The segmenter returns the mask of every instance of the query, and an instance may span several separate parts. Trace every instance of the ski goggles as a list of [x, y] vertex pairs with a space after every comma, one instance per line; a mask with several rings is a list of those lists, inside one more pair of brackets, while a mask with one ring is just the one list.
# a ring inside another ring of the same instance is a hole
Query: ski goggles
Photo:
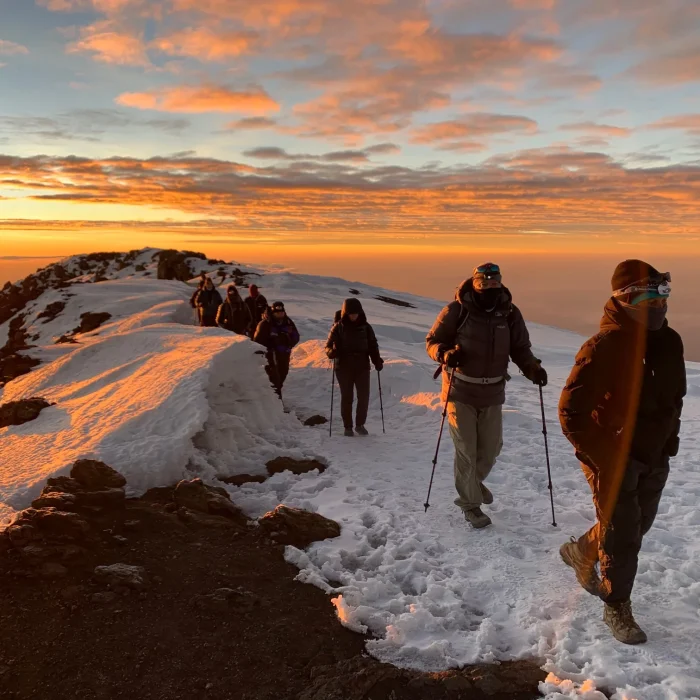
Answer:
[[473, 287], [480, 290], [492, 288], [501, 288], [501, 274], [500, 267], [493, 263], [486, 263], [475, 268], [473, 276]]
[[612, 297], [619, 297], [625, 295], [634, 295], [631, 302], [632, 306], [638, 304], [650, 299], [668, 299], [671, 293], [671, 274], [667, 272], [646, 279], [614, 292]]

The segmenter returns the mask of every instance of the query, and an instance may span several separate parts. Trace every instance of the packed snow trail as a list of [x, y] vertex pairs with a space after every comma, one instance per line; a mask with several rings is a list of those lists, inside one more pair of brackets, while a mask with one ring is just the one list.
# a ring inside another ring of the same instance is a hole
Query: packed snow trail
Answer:
[[[633, 599], [637, 618], [651, 639], [644, 647], [626, 647], [614, 641], [602, 620], [602, 604], [581, 590], [557, 550], [570, 535], [580, 535], [595, 518], [589, 490], [570, 447], [559, 431], [556, 409], [560, 392], [582, 339], [572, 333], [530, 325], [535, 352], [551, 376], [545, 394], [558, 528], [552, 528], [538, 389], [513, 370], [504, 413], [505, 448], [487, 482], [496, 500], [487, 510], [495, 524], [479, 532], [469, 527], [453, 502], [452, 443], [444, 434], [428, 514], [423, 509], [440, 420], [439, 382], [431, 379], [435, 366], [425, 355], [424, 336], [444, 303], [331, 278], [268, 272], [256, 281], [269, 301], [282, 299], [304, 340], [294, 352], [292, 371], [283, 392], [288, 415], [268, 385], [257, 345], [221, 330], [193, 328], [186, 285], [143, 278], [155, 274], [152, 250], [135, 259], [142, 269], [114, 269], [111, 281], [48, 291], [26, 309], [34, 348], [26, 351], [46, 363], [0, 390], [0, 403], [39, 393], [58, 403], [29, 424], [0, 429], [0, 516], [28, 505], [46, 477], [66, 472], [75, 456], [102, 458], [127, 475], [133, 493], [196, 475], [214, 482], [216, 474], [265, 473], [265, 461], [280, 455], [321, 458], [330, 465], [323, 474], [278, 474], [263, 483], [230, 489], [233, 499], [254, 517], [284, 502], [320, 512], [344, 525], [341, 537], [314, 544], [305, 553], [289, 547], [285, 556], [300, 567], [299, 578], [331, 592], [342, 621], [352, 628], [373, 633], [368, 650], [378, 658], [404, 666], [434, 670], [476, 662], [531, 657], [543, 659], [552, 675], [542, 689], [553, 700], [569, 697], [604, 700], [596, 688], [610, 689], [616, 700], [670, 700], [700, 698], [700, 541], [698, 537], [700, 365], [688, 364], [689, 393], [685, 405], [680, 457], [674, 459], [658, 517], [644, 543]], [[387, 434], [382, 436], [376, 377], [373, 373], [368, 438], [343, 438], [337, 390], [333, 439], [326, 427], [304, 428], [297, 418], [329, 413], [332, 377], [323, 347], [334, 313], [354, 288], [376, 332], [386, 364], [382, 377]], [[79, 336], [79, 345], [55, 345], [56, 337], [73, 329], [85, 311], [112, 313], [110, 320], [95, 331]], [[65, 299], [64, 312], [45, 324], [39, 317], [45, 306]], [[415, 308], [380, 301], [378, 297], [397, 297]]]

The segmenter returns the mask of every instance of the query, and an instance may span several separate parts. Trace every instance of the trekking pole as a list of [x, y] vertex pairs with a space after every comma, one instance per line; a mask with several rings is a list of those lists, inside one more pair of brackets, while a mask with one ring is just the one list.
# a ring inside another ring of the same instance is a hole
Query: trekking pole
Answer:
[[379, 371], [377, 370], [378, 383], [380, 402], [380, 406], [382, 421], [383, 433], [386, 434], [385, 427], [384, 419], [383, 402], [382, 393], [381, 380], [381, 376]]
[[332, 374], [332, 382], [331, 405], [330, 411], [329, 432], [329, 437], [332, 437], [332, 429], [333, 411], [334, 397], [335, 375], [335, 363], [336, 365], [335, 358], [333, 359]]
[[557, 527], [555, 516], [553, 494], [553, 487], [551, 473], [550, 460], [548, 446], [548, 441], [544, 405], [542, 385], [540, 383], [539, 388], [543, 428], [542, 432], [544, 437], [548, 478], [548, 487], [550, 492], [550, 496], [552, 513], [552, 523], [553, 527]]
[[426, 501], [424, 505], [426, 514], [429, 507], [430, 507], [429, 500], [432, 488], [433, 482], [442, 435], [451, 391], [453, 383], [455, 368], [452, 368], [443, 412], [435, 454], [432, 464], [432, 472]]

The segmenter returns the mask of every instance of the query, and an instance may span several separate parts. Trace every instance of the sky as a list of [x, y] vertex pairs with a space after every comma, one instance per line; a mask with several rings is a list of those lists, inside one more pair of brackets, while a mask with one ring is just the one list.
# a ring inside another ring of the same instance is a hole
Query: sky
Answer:
[[[424, 293], [418, 276], [403, 272], [427, 260], [432, 268], [460, 263], [465, 270], [493, 255], [520, 256], [526, 272], [543, 259], [559, 270], [586, 260], [607, 272], [614, 257], [660, 256], [682, 265], [700, 255], [700, 4], [694, 0], [369, 0], [0, 0], [0, 264], [18, 269], [18, 259], [150, 246], [198, 249], [215, 256], [341, 271], [352, 265], [358, 280], [382, 263], [406, 287]], [[448, 286], [439, 273], [431, 285]], [[686, 287], [685, 305], [696, 300]]]

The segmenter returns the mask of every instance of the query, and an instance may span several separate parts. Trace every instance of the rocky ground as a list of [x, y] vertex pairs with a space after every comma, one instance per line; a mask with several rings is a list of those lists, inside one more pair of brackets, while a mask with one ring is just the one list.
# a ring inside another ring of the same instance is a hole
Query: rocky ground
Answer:
[[537, 697], [537, 684], [545, 675], [531, 662], [469, 668], [437, 674], [421, 674], [381, 664], [366, 656], [363, 638], [339, 625], [327, 595], [318, 589], [294, 581], [296, 570], [283, 560], [284, 543], [300, 546], [338, 533], [337, 524], [319, 516], [281, 507], [252, 524], [234, 507], [225, 491], [208, 487], [197, 480], [150, 492], [140, 499], [124, 499], [124, 478], [101, 463], [81, 459], [68, 477], [49, 480], [42, 496], [0, 534], [0, 696], [5, 700], [93, 699], [206, 700], [323, 700], [528, 699]]

